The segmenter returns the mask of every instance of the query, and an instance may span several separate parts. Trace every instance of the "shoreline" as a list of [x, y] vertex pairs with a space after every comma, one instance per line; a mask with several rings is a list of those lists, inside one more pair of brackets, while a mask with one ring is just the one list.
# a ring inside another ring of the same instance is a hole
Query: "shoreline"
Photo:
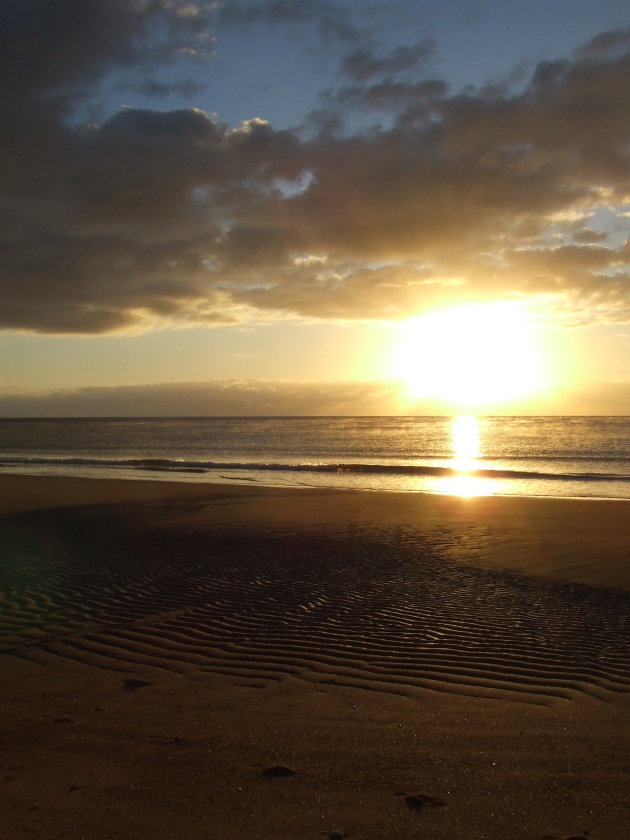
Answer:
[[[342, 491], [374, 493], [415, 494], [437, 496], [558, 499], [630, 502], [627, 477], [615, 475], [597, 477], [524, 474], [517, 478], [499, 469], [492, 469], [464, 472], [452, 467], [428, 468], [412, 480], [406, 470], [399, 474], [396, 467], [391, 474], [397, 476], [397, 482], [389, 486], [383, 483], [380, 469], [371, 474], [362, 471], [346, 470], [340, 465], [329, 464], [314, 470], [313, 475], [343, 475], [341, 483], [273, 482], [268, 477], [284, 473], [282, 467], [266, 468], [261, 471], [254, 465], [249, 470], [246, 465], [235, 471], [253, 475], [215, 475], [205, 469], [189, 468], [167, 471], [156, 468], [112, 470], [43, 472], [24, 470], [0, 471], [0, 476], [13, 476], [100, 481], [126, 481], [184, 485], [254, 487], [264, 489]], [[309, 475], [308, 468], [288, 469], [288, 475]], [[523, 481], [528, 488], [527, 492], [518, 490], [518, 481]], [[601, 494], [596, 491], [604, 485], [608, 486], [608, 492]], [[592, 485], [588, 493], [580, 492], [587, 485]], [[625, 488], [626, 496], [620, 490], [620, 485]]]
[[493, 569], [504, 569], [596, 586], [620, 587], [630, 591], [630, 500], [515, 496], [449, 496], [442, 494], [315, 488], [288, 488], [172, 481], [11, 475], [0, 475], [0, 516], [54, 508], [170, 502], [190, 505], [188, 512], [176, 511], [177, 528], [239, 527], [249, 530], [333, 530], [348, 527], [387, 528], [398, 527], [436, 542], [436, 549], [449, 559]]
[[[454, 469], [439, 479], [455, 487], [461, 482], [461, 490], [444, 490], [391, 487], [339, 486], [297, 483], [293, 484], [268, 483], [252, 478], [219, 476], [215, 478], [209, 473], [200, 474], [196, 469], [167, 472], [158, 469], [121, 474], [114, 471], [90, 474], [79, 474], [75, 472], [58, 472], [12, 471], [6, 470], [0, 471], [0, 476], [83, 481], [112, 481], [202, 486], [255, 487], [263, 490], [272, 489], [303, 491], [355, 492], [477, 498], [483, 497], [552, 499], [623, 502], [630, 502], [630, 496], [562, 494], [549, 493], [501, 492], [496, 488], [497, 480], [490, 475], [479, 475], [474, 472], [460, 472]], [[473, 489], [467, 493], [465, 482], [470, 481], [476, 483], [493, 482], [493, 490], [483, 492]], [[597, 484], [607, 481], [606, 477], [597, 479]], [[565, 481], [565, 477], [557, 477], [558, 484]], [[576, 478], [577, 483], [581, 483], [584, 478]], [[613, 477], [613, 481], [618, 481], [618, 477]]]

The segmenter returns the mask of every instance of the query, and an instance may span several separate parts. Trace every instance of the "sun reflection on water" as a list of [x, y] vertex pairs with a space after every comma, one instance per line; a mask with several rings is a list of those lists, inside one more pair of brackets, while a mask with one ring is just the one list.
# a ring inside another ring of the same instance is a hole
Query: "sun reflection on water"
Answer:
[[454, 455], [452, 466], [458, 473], [469, 473], [480, 467], [477, 459], [480, 455], [479, 427], [477, 419], [472, 416], [458, 416], [453, 418], [452, 429], [452, 447]]
[[481, 468], [480, 458], [482, 454], [481, 449], [479, 423], [474, 416], [464, 415], [453, 418], [451, 431], [453, 456], [450, 465], [456, 473], [444, 479], [444, 493], [465, 497], [493, 495], [495, 482], [490, 479], [475, 475], [476, 471]]

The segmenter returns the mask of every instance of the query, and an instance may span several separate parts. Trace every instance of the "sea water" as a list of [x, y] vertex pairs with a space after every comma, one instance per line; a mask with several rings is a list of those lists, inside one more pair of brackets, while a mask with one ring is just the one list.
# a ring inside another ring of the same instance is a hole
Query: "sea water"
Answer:
[[0, 419], [0, 473], [157, 479], [305, 487], [326, 487], [471, 495], [523, 495], [630, 499], [630, 417], [306, 417], [274, 418]]

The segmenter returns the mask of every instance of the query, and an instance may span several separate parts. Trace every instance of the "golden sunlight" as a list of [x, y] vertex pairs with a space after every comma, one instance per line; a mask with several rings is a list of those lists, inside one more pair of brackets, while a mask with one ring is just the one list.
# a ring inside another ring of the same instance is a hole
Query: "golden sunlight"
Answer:
[[458, 416], [453, 419], [452, 426], [452, 444], [454, 456], [453, 466], [458, 472], [463, 473], [471, 472], [477, 468], [478, 464], [476, 460], [480, 455], [479, 434], [478, 421], [473, 416]]
[[491, 496], [495, 491], [495, 482], [484, 477], [480, 477], [474, 474], [480, 466], [481, 446], [480, 441], [479, 422], [474, 416], [457, 416], [452, 419], [451, 433], [453, 458], [450, 464], [457, 473], [444, 479], [442, 485], [443, 492], [461, 497]]
[[531, 315], [523, 304], [516, 302], [498, 302], [489, 304], [472, 304], [435, 312], [407, 321], [401, 328], [401, 335], [394, 363], [394, 374], [403, 380], [411, 397], [437, 399], [456, 406], [480, 407], [496, 404], [530, 395], [542, 387], [540, 354], [536, 345]]

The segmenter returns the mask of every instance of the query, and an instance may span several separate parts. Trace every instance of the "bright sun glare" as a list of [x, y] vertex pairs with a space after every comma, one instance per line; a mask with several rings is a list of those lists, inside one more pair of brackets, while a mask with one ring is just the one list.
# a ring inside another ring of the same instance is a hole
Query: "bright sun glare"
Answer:
[[479, 428], [476, 418], [469, 416], [458, 416], [453, 419], [452, 426], [452, 436], [453, 450], [455, 457], [453, 465], [459, 472], [470, 472], [477, 467], [477, 459], [480, 455]]
[[504, 402], [531, 394], [542, 385], [539, 354], [535, 342], [531, 318], [526, 308], [518, 302], [499, 302], [488, 304], [472, 304], [435, 312], [408, 321], [404, 324], [395, 362], [395, 374], [405, 382], [410, 395], [414, 398], [434, 398], [459, 406], [474, 407]]
[[461, 497], [472, 497], [492, 495], [495, 491], [495, 482], [486, 477], [481, 477], [475, 474], [482, 466], [481, 458], [482, 454], [482, 448], [480, 438], [480, 421], [471, 416], [457, 416], [452, 419], [451, 428], [451, 438], [453, 457], [450, 464], [455, 473], [441, 482], [444, 492]]

